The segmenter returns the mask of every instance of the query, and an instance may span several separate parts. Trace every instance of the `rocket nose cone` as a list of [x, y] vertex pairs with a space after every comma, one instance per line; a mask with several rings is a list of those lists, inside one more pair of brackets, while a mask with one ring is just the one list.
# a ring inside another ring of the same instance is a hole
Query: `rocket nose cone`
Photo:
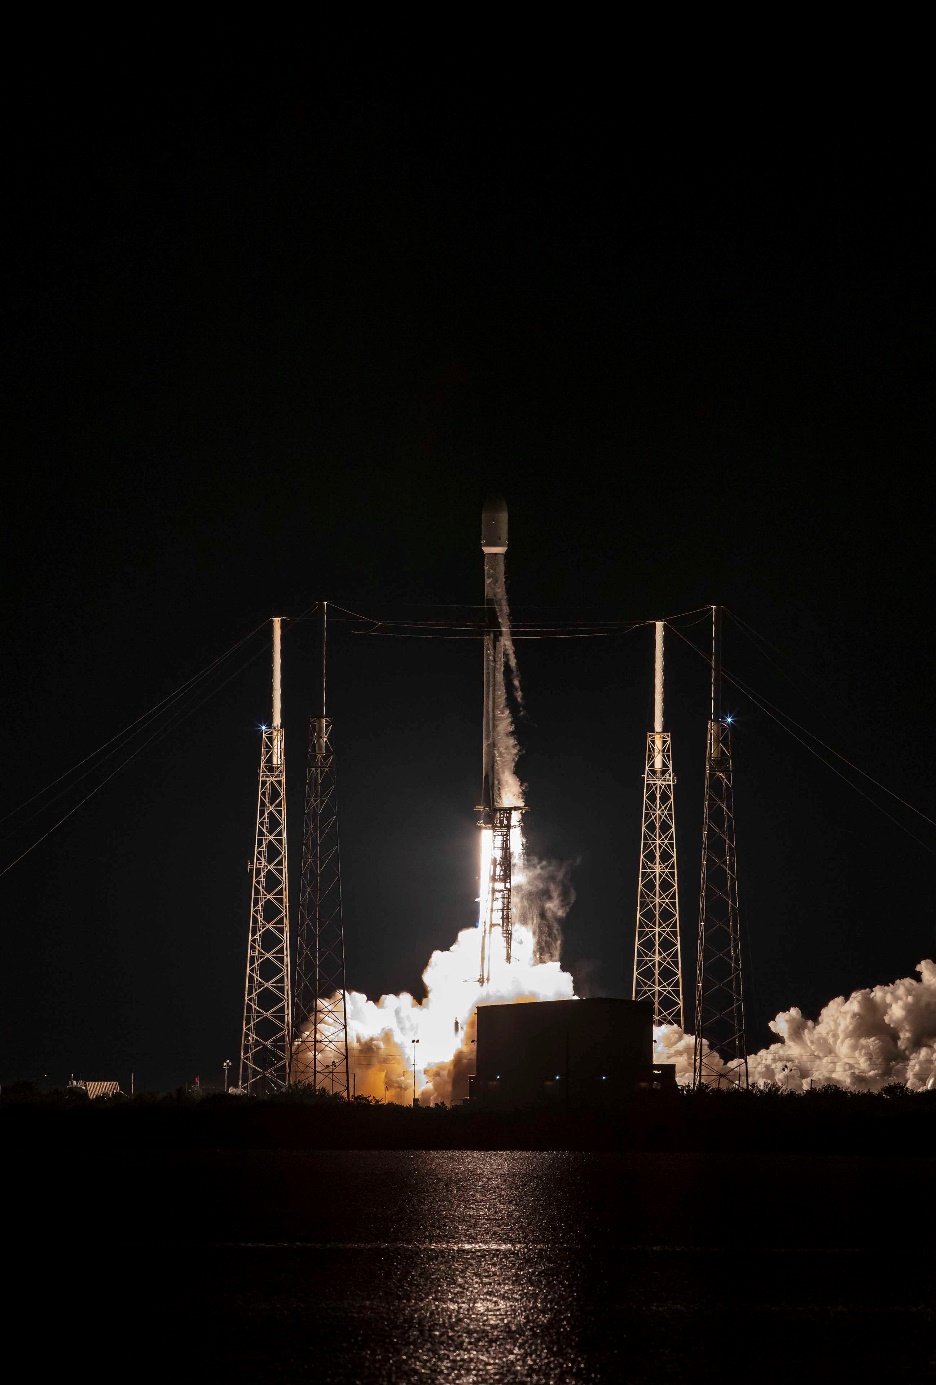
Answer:
[[482, 511], [482, 527], [481, 546], [485, 553], [505, 553], [507, 548], [508, 515], [506, 503], [501, 495], [493, 495], [486, 498]]

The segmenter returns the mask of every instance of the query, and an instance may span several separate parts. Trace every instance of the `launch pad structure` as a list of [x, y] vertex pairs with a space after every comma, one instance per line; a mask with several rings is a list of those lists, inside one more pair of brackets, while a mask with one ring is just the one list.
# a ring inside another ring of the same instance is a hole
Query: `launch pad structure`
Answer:
[[350, 1098], [346, 990], [345, 944], [342, 905], [335, 755], [332, 744], [332, 722], [326, 711], [327, 602], [322, 602], [321, 712], [310, 719], [299, 907], [294, 1005], [296, 1029], [293, 1058], [294, 1080], [345, 1098]]
[[721, 716], [720, 612], [717, 606], [712, 607], [711, 714], [708, 726], [696, 982], [693, 1086], [714, 1083], [747, 1088], [748, 1072], [743, 997], [740, 921], [739, 917], [730, 718]]
[[262, 728], [255, 844], [252, 867], [251, 900], [242, 1038], [238, 1086], [249, 1095], [267, 1097], [284, 1090], [289, 1083], [292, 1029], [285, 777], [285, 745], [281, 711], [281, 618], [272, 619], [273, 644], [272, 685], [272, 724]]
[[[272, 721], [262, 733], [238, 1090], [253, 1096], [272, 1096], [296, 1082], [349, 1100], [350, 1076], [345, 953], [333, 729], [326, 705], [327, 602], [322, 603], [321, 707], [310, 719], [298, 919], [294, 956], [291, 947], [287, 849], [285, 755], [281, 689], [281, 618], [273, 618]], [[721, 714], [720, 608], [712, 606], [711, 714], [708, 722], [694, 1021], [693, 1084], [748, 1085], [736, 854], [730, 717]], [[514, 958], [513, 870], [522, 859], [523, 788], [514, 772], [517, 754], [506, 679], [507, 669], [517, 679], [512, 632], [506, 597], [507, 506], [498, 496], [483, 505], [481, 542], [484, 558], [482, 789], [480, 805], [479, 986], [488, 987]], [[664, 719], [664, 621], [655, 621], [654, 728], [647, 733], [632, 996], [658, 1026], [684, 1027], [672, 744]]]
[[664, 730], [664, 622], [655, 622], [655, 675], [654, 730], [648, 733], [646, 749], [632, 999], [652, 1002], [654, 1024], [684, 1027], [674, 803], [674, 781], [671, 734]]

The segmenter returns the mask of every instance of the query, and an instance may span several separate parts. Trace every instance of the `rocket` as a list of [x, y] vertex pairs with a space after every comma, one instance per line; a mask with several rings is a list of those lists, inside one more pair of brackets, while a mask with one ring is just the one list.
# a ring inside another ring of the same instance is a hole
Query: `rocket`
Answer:
[[507, 548], [508, 516], [506, 502], [496, 494], [485, 501], [482, 512], [481, 544], [484, 557], [485, 587], [485, 631], [483, 645], [484, 668], [483, 715], [482, 792], [480, 807], [484, 816], [482, 822], [493, 823], [493, 809], [498, 806], [499, 792], [495, 755], [496, 669], [503, 656], [499, 619], [496, 607], [497, 594], [504, 592], [504, 565]]
[[508, 515], [506, 503], [502, 496], [497, 495], [487, 498], [482, 510], [482, 523], [481, 544], [484, 554], [503, 555], [507, 552]]

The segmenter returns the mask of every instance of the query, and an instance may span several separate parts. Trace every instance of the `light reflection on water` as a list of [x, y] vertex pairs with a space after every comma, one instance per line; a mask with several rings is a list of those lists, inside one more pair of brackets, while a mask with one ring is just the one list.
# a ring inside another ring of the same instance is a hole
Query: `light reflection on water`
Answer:
[[[220, 1381], [292, 1380], [328, 1385], [438, 1381], [450, 1385], [513, 1381], [550, 1385], [647, 1380], [657, 1385], [719, 1379], [750, 1332], [771, 1348], [757, 1359], [779, 1372], [784, 1350], [791, 1352], [790, 1369], [806, 1350], [833, 1351], [839, 1367], [871, 1368], [875, 1325], [879, 1320], [895, 1377], [894, 1333], [910, 1354], [933, 1332], [933, 1253], [900, 1280], [868, 1274], [868, 1257], [831, 1240], [821, 1252], [774, 1248], [791, 1219], [772, 1216], [750, 1195], [763, 1175], [754, 1170], [732, 1222], [745, 1245], [740, 1250], [684, 1244], [701, 1226], [689, 1214], [703, 1199], [722, 1223], [710, 1167], [674, 1156], [627, 1158], [612, 1154], [520, 1152], [389, 1152], [217, 1151], [203, 1157], [180, 1156], [179, 1172], [198, 1192], [202, 1215], [184, 1248], [163, 1242], [174, 1259], [178, 1314], [197, 1312], [211, 1346], [209, 1370]], [[811, 1174], [795, 1188], [786, 1174], [790, 1205], [805, 1205]], [[750, 1378], [750, 1356], [736, 1362], [739, 1378]], [[211, 1179], [212, 1205], [223, 1209], [212, 1222], [205, 1191]]]

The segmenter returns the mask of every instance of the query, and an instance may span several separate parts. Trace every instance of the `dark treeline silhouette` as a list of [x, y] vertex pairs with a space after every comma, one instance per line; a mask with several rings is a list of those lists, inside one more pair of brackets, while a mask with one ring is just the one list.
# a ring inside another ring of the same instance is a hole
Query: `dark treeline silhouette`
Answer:
[[553, 1110], [490, 1111], [471, 1106], [402, 1107], [361, 1097], [352, 1102], [300, 1087], [266, 1100], [227, 1095], [196, 1096], [184, 1088], [172, 1093], [101, 1097], [91, 1102], [82, 1088], [43, 1093], [28, 1084], [15, 1084], [0, 1093], [0, 1128], [6, 1146], [48, 1141], [59, 1147], [358, 1149], [657, 1150], [677, 1151], [757, 1150], [766, 1152], [901, 1155], [927, 1155], [936, 1145], [936, 1091], [911, 1092], [896, 1083], [877, 1093], [853, 1093], [831, 1085], [798, 1094], [771, 1087], [739, 1091], [642, 1092], [621, 1109], [560, 1112]]

